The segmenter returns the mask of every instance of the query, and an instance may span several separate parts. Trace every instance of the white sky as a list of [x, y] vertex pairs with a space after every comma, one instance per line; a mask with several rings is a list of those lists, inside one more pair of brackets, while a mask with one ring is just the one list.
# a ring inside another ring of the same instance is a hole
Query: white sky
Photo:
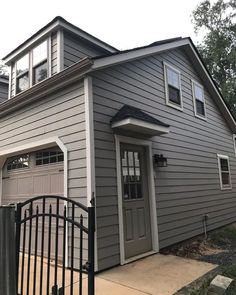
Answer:
[[189, 36], [196, 42], [196, 38], [190, 16], [192, 11], [201, 0], [36, 0], [2, 0], [0, 3], [0, 59], [53, 19], [55, 16], [60, 15], [73, 24], [119, 49], [126, 49], [148, 44], [158, 40], [180, 36], [184, 37]]

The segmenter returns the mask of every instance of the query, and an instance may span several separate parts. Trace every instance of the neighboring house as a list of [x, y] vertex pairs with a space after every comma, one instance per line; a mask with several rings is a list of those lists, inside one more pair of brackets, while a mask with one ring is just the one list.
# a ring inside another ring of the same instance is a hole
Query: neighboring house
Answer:
[[190, 38], [176, 38], [153, 43], [147, 46], [125, 51], [120, 51], [77, 28], [60, 17], [57, 17], [3, 59], [11, 69], [9, 90], [11, 98], [0, 106], [0, 161], [2, 169], [2, 183], [1, 204], [19, 201], [36, 195], [49, 194], [63, 195], [88, 205], [94, 193], [96, 202], [96, 270], [102, 270], [158, 251], [162, 248], [205, 232], [202, 223], [208, 214], [207, 231], [236, 220], [236, 171], [235, 140], [236, 126], [233, 118]]
[[8, 95], [9, 81], [8, 77], [4, 75], [0, 75], [0, 103], [1, 103], [8, 99]]

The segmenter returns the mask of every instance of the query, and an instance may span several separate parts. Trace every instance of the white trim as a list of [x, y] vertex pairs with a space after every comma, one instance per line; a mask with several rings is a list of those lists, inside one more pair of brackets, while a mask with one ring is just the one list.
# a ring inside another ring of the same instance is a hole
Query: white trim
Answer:
[[132, 60], [138, 59], [138, 58], [147, 56], [160, 52], [172, 49], [189, 44], [190, 43], [188, 39], [183, 39], [177, 41], [165, 44], [142, 48], [135, 50], [125, 52], [98, 59], [94, 60], [94, 65], [93, 63], [92, 69], [95, 70], [107, 67], [124, 62], [126, 62]]
[[17, 68], [16, 67], [16, 63], [15, 61], [12, 65], [12, 70], [13, 70], [15, 74], [14, 79], [14, 86], [15, 84], [13, 96], [10, 97], [12, 97], [16, 96], [16, 87], [17, 89], [16, 80], [16, 76], [17, 72], [16, 74]]
[[[145, 253], [148, 255], [151, 253], [158, 252], [159, 250], [158, 226], [157, 221], [156, 202], [155, 193], [155, 188], [153, 168], [152, 157], [152, 142], [149, 140], [145, 140], [133, 138], [117, 135], [115, 135], [116, 155], [117, 179], [118, 201], [119, 228], [120, 255], [120, 261], [121, 265], [125, 264], [131, 261], [131, 259], [126, 259], [125, 260], [124, 239], [123, 208], [122, 199], [122, 183], [121, 179], [120, 148], [120, 143], [126, 143], [145, 146], [148, 148], [148, 157], [147, 161], [148, 167], [148, 183], [149, 189], [150, 211], [150, 217], [152, 237], [152, 245], [153, 251]], [[138, 256], [132, 257], [132, 259], [137, 259], [140, 257]]]
[[128, 125], [131, 125], [148, 129], [152, 132], [149, 133], [154, 135], [157, 134], [169, 133], [169, 127], [167, 127], [159, 125], [153, 123], [147, 122], [133, 118], [126, 118], [126, 119], [113, 123], [111, 127], [113, 128], [124, 127], [128, 127]]
[[[183, 99], [182, 95], [181, 78], [181, 72], [177, 69], [171, 65], [163, 61], [164, 74], [165, 88], [165, 95], [166, 103], [167, 105], [172, 107], [178, 110], [183, 111]], [[167, 68], [171, 69], [173, 71], [178, 74], [179, 83], [180, 99], [180, 104], [178, 107], [178, 105], [174, 103], [169, 100], [168, 85], [167, 72]]]
[[51, 51], [52, 47], [52, 35], [50, 34], [49, 38], [48, 36], [47, 48], [47, 52], [48, 58], [47, 62], [48, 66], [48, 77], [51, 77], [52, 73], [52, 49]]
[[11, 97], [12, 85], [12, 71], [13, 69], [11, 64], [9, 74], [9, 79], [8, 94], [8, 99], [12, 98]]
[[[22, 145], [13, 148], [3, 149], [0, 150], [0, 160], [1, 176], [2, 174], [2, 169], [5, 161], [8, 156], [24, 151], [32, 151], [47, 146], [51, 146], [55, 144], [57, 144], [63, 152], [64, 156], [64, 195], [67, 199], [68, 197], [68, 152], [66, 147], [59, 137], [55, 136], [56, 137], [52, 137]], [[68, 229], [66, 229], [66, 233], [67, 237], [66, 242], [66, 266], [68, 266]], [[1, 185], [0, 196], [0, 205], [2, 201], [2, 187]], [[2, 177], [1, 179], [1, 184], [2, 182]]]
[[64, 31], [61, 29], [60, 28], [57, 32], [57, 73], [58, 73], [64, 69]]
[[[51, 77], [51, 57], [52, 59], [51, 52], [51, 41], [50, 36], [47, 38], [42, 40], [41, 43], [37, 44], [28, 51], [23, 55], [17, 59], [14, 63], [15, 69], [15, 91], [15, 95], [26, 91], [33, 86], [37, 84], [41, 83], [45, 80]], [[36, 47], [45, 42], [46, 40], [47, 46], [47, 61], [48, 73], [47, 77], [43, 80], [37, 83], [33, 83], [33, 76], [34, 68], [37, 67], [33, 65], [33, 51]], [[29, 68], [28, 72], [29, 78], [29, 87], [26, 89], [18, 93], [16, 92], [17, 86], [17, 68], [16, 66], [18, 61], [27, 54], [29, 55]], [[50, 49], [49, 47], [50, 45]], [[50, 65], [50, 69], [49, 67]]]
[[[219, 174], [220, 184], [221, 190], [231, 190], [232, 188], [231, 172], [230, 169], [229, 157], [225, 155], [219, 154], [217, 154], [218, 162], [218, 166]], [[230, 181], [229, 185], [225, 186], [223, 185], [222, 180], [222, 176], [221, 172], [222, 174], [221, 168], [220, 159], [226, 159], [228, 162], [229, 171], [228, 169], [229, 177], [229, 181]]]
[[[193, 79], [191, 79], [192, 89], [192, 94], [194, 110], [195, 117], [199, 118], [206, 121], [207, 120], [206, 109], [206, 101], [204, 91], [204, 86], [195, 80]], [[194, 88], [196, 84], [199, 88], [201, 88], [202, 89], [204, 98], [203, 105], [204, 103], [204, 108], [205, 116], [203, 116], [199, 114], [197, 114], [196, 99], [195, 94], [195, 90]]]
[[[85, 114], [86, 136], [86, 152], [87, 184], [87, 206], [90, 207], [91, 205], [91, 198], [94, 197], [95, 199], [95, 224], [96, 222], [96, 190], [95, 167], [95, 159], [94, 136], [94, 132], [93, 109], [93, 92], [92, 77], [88, 76], [84, 80], [84, 85], [85, 107]], [[95, 231], [95, 271], [99, 270], [98, 269], [98, 259], [97, 238], [97, 231]]]

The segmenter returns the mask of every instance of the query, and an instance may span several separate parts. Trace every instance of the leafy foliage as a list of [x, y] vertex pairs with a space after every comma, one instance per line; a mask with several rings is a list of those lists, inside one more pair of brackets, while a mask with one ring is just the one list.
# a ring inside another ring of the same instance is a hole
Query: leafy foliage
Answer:
[[211, 4], [210, 0], [204, 0], [197, 6], [192, 15], [193, 19], [192, 20], [196, 34], [203, 30], [204, 35], [202, 43], [198, 44], [198, 48], [213, 78], [217, 83], [233, 114], [236, 118], [236, 0], [218, 0]]

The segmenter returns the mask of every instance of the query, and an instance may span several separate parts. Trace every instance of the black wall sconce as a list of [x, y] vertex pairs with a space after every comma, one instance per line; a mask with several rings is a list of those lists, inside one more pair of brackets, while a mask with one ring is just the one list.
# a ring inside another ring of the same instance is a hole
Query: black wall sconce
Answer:
[[163, 157], [162, 153], [161, 155], [157, 154], [154, 154], [154, 165], [157, 167], [167, 167], [167, 158], [165, 157]]

